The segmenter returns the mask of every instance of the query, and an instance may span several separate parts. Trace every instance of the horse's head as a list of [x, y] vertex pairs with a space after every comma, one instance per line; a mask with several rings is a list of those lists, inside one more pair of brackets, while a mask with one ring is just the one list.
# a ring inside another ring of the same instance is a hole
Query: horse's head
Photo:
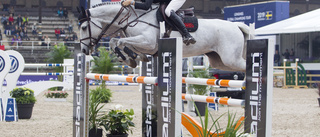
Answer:
[[79, 17], [78, 15], [78, 20], [80, 24], [79, 26], [80, 32], [80, 41], [81, 51], [86, 54], [88, 55], [90, 50], [91, 49], [95, 46], [98, 41], [98, 39], [97, 39], [101, 31], [101, 23], [96, 20], [91, 18], [89, 10], [85, 11], [84, 8], [81, 8], [81, 12], [79, 8], [78, 7]]

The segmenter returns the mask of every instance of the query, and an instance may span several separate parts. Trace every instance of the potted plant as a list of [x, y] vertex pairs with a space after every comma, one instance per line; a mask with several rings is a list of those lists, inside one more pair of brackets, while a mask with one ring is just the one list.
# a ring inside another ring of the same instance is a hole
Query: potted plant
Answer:
[[100, 103], [107, 103], [111, 101], [112, 94], [111, 90], [106, 88], [107, 87], [100, 85], [102, 86], [99, 86], [95, 89], [93, 89], [91, 90], [92, 94], [97, 94], [96, 96], [100, 97], [99, 98]]
[[99, 95], [101, 94], [100, 91], [101, 91], [100, 88], [102, 87], [98, 87], [97, 89], [90, 90], [89, 97], [89, 137], [102, 137], [102, 128], [100, 128], [101, 122], [102, 113], [100, 113], [100, 111], [104, 106], [105, 105], [101, 103], [106, 100], [103, 100], [103, 96]]
[[[219, 136], [228, 137], [251, 137], [251, 134], [244, 133], [244, 131], [240, 132], [240, 128], [241, 130], [244, 124], [244, 117], [240, 117], [239, 119], [236, 119], [236, 114], [233, 114], [228, 111], [228, 122], [226, 128], [224, 128], [220, 127], [219, 119], [227, 113], [225, 113], [214, 119], [212, 115], [209, 113], [208, 108], [206, 108], [204, 118], [200, 117], [199, 116], [201, 125], [194, 119], [186, 114], [182, 114], [182, 122], [184, 126], [188, 126], [190, 125], [194, 127], [194, 131], [193, 129], [191, 133], [193, 136], [206, 137], [210, 137], [214, 136], [215, 137]], [[199, 112], [196, 106], [195, 109], [196, 109], [196, 113], [200, 113]], [[209, 120], [211, 120], [213, 124], [209, 125], [209, 124]]]
[[132, 134], [132, 130], [129, 128], [135, 126], [133, 122], [132, 121], [134, 114], [134, 113], [133, 109], [128, 110], [128, 109], [125, 110], [121, 109], [122, 107], [121, 105], [117, 105], [115, 109], [110, 110], [107, 114], [102, 117], [102, 124], [107, 132], [108, 132], [107, 137], [127, 137], [129, 130]]
[[[208, 95], [209, 91], [210, 91], [211, 87], [209, 87], [206, 85], [189, 85], [191, 86], [189, 87], [194, 89], [194, 94], [199, 95]], [[196, 70], [192, 72], [191, 73], [192, 76], [196, 78], [211, 78], [208, 72], [208, 69], [202, 70], [204, 69], [199, 69], [201, 70]], [[207, 107], [207, 103], [201, 102], [196, 102], [194, 103], [195, 105], [198, 109], [200, 113], [195, 114], [198, 116], [200, 115], [201, 116], [204, 116], [205, 112], [205, 110]]]
[[32, 112], [34, 104], [36, 101], [36, 99], [34, 95], [34, 91], [28, 88], [16, 88], [11, 91], [10, 90], [10, 95], [14, 98], [16, 99], [18, 114], [18, 118], [21, 119], [30, 119], [32, 115]]
[[67, 98], [69, 94], [65, 91], [58, 91], [58, 87], [54, 87], [52, 88], [51, 88], [44, 94], [45, 98], [46, 96], [45, 101], [66, 101], [66, 97]]
[[[102, 136], [102, 128], [100, 128], [102, 115], [100, 112], [104, 105], [103, 103], [109, 102], [111, 99], [112, 94], [110, 90], [106, 88], [105, 81], [104, 82], [103, 80], [101, 85], [95, 89], [90, 90], [89, 97], [89, 136], [95, 137], [100, 136]], [[114, 69], [114, 65], [112, 62], [112, 57], [108, 51], [107, 51], [103, 48], [99, 48], [99, 56], [94, 56], [94, 60], [92, 61], [94, 64], [92, 68], [92, 72], [96, 73], [107, 74]]]

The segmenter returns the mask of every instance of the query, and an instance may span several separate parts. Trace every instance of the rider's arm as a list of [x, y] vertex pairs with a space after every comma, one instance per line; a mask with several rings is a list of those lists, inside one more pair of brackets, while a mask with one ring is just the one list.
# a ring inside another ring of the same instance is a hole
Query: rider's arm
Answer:
[[136, 2], [134, 3], [135, 9], [139, 9], [146, 10], [150, 9], [153, 2], [153, 0], [144, 0], [146, 1], [142, 3]]

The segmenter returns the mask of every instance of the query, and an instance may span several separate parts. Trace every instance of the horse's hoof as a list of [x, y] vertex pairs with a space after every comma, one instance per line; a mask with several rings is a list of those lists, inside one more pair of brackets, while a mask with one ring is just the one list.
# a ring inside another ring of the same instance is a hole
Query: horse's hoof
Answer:
[[114, 52], [119, 58], [120, 56], [122, 60], [126, 60], [126, 57], [123, 55], [118, 47], [116, 47], [114, 51]]
[[132, 68], [136, 68], [137, 64], [135, 60], [129, 58], [129, 60], [125, 60], [123, 61], [124, 63]]
[[126, 47], [124, 47], [123, 50], [131, 59], [135, 60], [137, 58], [138, 54], [137, 54], [130, 49]]
[[137, 58], [139, 60], [143, 62], [149, 62], [149, 60], [145, 54], [139, 54]]

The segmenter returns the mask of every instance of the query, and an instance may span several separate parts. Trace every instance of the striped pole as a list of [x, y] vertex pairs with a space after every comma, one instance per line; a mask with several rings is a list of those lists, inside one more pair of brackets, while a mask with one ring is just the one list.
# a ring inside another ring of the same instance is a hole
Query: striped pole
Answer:
[[[137, 76], [122, 76], [110, 74], [102, 74], [88, 73], [87, 76], [88, 79], [92, 79], [110, 81], [116, 81], [123, 82], [136, 83], [153, 84], [157, 84], [157, 77], [153, 77]], [[244, 81], [234, 80], [213, 79], [196, 78], [183, 77], [182, 79], [182, 83], [192, 84], [203, 85], [212, 85], [228, 87], [237, 87], [241, 88], [245, 86], [245, 82]]]
[[21, 75], [74, 75], [74, 73], [63, 73], [55, 72], [49, 73], [44, 72], [40, 73], [21, 73]]
[[203, 85], [211, 85], [216, 86], [233, 87], [238, 87], [240, 88], [245, 87], [245, 81], [235, 80], [231, 80], [215, 79], [211, 79], [197, 78], [183, 77], [182, 79], [182, 83], [192, 84]]
[[[121, 82], [117, 83], [106, 83], [107, 86], [138, 86], [138, 83], [124, 83]], [[99, 85], [101, 85], [101, 83], [89, 83], [90, 86]]]
[[37, 64], [33, 63], [35, 64], [25, 64], [25, 67], [54, 67], [69, 66], [73, 66], [73, 64]]
[[182, 99], [185, 100], [199, 102], [216, 103], [224, 105], [236, 106], [245, 108], [243, 107], [245, 107], [245, 101], [243, 100], [238, 99], [224, 98], [213, 97], [209, 96], [195, 95], [186, 94], [182, 94]]
[[114, 75], [102, 74], [88, 73], [86, 76], [86, 78], [91, 79], [101, 80], [110, 81], [115, 81], [124, 82], [135, 83], [152, 84], [157, 84], [157, 77], [153, 77], [137, 76], [122, 76]]

